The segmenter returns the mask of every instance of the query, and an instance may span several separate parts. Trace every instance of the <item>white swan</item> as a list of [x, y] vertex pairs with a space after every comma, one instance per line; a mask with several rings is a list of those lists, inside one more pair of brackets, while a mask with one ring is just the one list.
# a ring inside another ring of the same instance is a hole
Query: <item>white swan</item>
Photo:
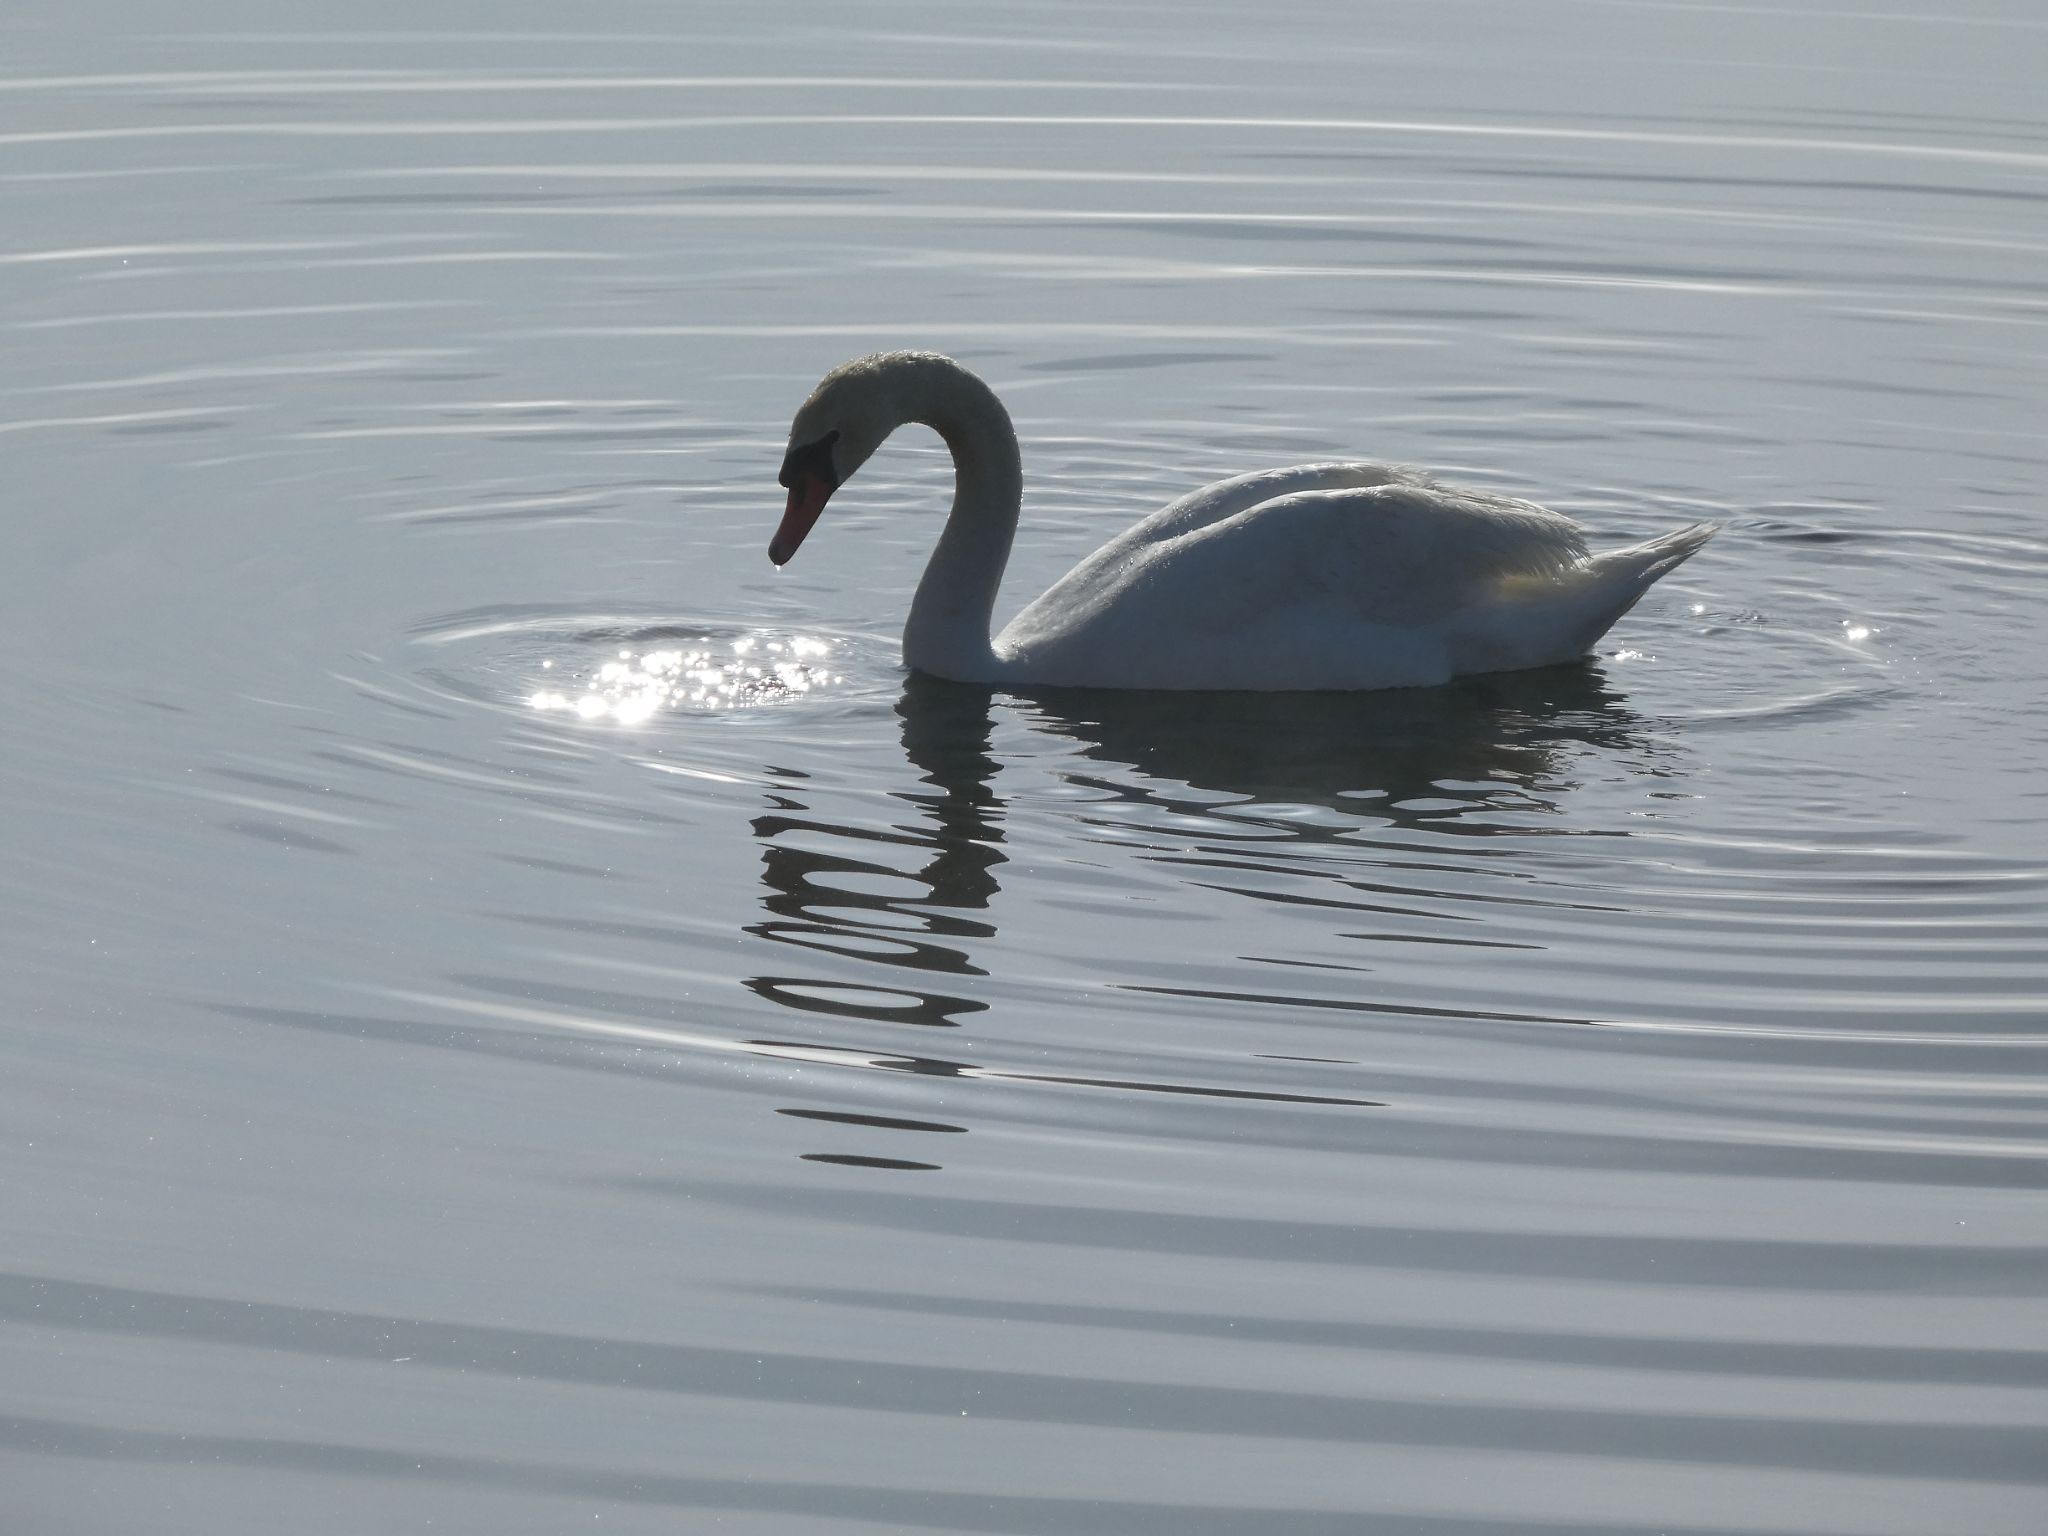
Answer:
[[1440, 684], [1458, 675], [1544, 666], [1582, 655], [1656, 580], [1698, 550], [1716, 530], [1705, 523], [1594, 557], [1571, 519], [1528, 502], [1439, 485], [1412, 470], [1371, 463], [1324, 463], [1260, 472], [1214, 483], [1174, 501], [1097, 550], [1028, 606], [991, 642], [989, 621], [1020, 511], [1022, 479], [1018, 442], [1006, 411], [987, 385], [949, 357], [902, 350], [853, 360], [829, 373], [796, 413], [780, 477], [789, 501], [768, 553], [778, 566], [789, 561], [833, 494], [900, 424], [932, 426], [950, 447], [957, 477], [952, 511], [920, 581], [903, 634], [903, 660], [916, 670], [966, 682], [1143, 689], [1358, 690]]

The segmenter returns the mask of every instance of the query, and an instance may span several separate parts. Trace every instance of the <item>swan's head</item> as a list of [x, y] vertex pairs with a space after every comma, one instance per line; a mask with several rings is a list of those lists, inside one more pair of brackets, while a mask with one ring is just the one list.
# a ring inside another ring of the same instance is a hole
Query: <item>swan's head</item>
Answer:
[[895, 381], [884, 357], [859, 359], [829, 373], [798, 410], [793, 422], [778, 482], [789, 491], [785, 514], [769, 547], [770, 559], [779, 566], [789, 561], [818, 519], [830, 497], [875, 451], [906, 415], [896, 397]]

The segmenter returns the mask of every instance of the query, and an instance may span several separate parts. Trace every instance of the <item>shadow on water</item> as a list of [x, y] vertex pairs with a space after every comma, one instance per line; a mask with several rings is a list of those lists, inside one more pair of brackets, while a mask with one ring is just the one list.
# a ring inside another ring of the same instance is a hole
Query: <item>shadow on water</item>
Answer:
[[[991, 1007], [974, 985], [992, 974], [977, 954], [994, 938], [1006, 833], [994, 741], [999, 700], [1041, 733], [1078, 745], [1080, 766], [1062, 770], [1070, 783], [1090, 789], [1092, 811], [1111, 801], [1217, 818], [1262, 835], [1333, 837], [1437, 825], [1470, 809], [1550, 812], [1572, 786], [1565, 762], [1584, 751], [1654, 757], [1657, 750], [1644, 725], [1594, 667], [1580, 666], [1465, 680], [1447, 688], [1376, 694], [1151, 694], [1064, 690], [1015, 695], [912, 675], [897, 705], [903, 751], [917, 782], [890, 792], [916, 813], [887, 827], [842, 825], [815, 813], [792, 773], [752, 828], [762, 848], [762, 917], [744, 927], [751, 936], [859, 963], [866, 979], [793, 974], [756, 975], [743, 983], [758, 996], [817, 1021], [956, 1028]], [[815, 1039], [754, 1041], [755, 1046], [926, 1075], [1077, 1084], [1155, 1092], [1367, 1106], [1371, 1102], [1163, 1082], [1121, 1082], [987, 1068], [953, 1058]], [[902, 1169], [935, 1164], [812, 1152], [810, 1160]], [[844, 1113], [789, 1108], [783, 1113], [846, 1124], [870, 1122]], [[1300, 808], [1321, 809], [1320, 821], [1302, 824]]]
[[1112, 797], [1187, 810], [1190, 790], [1204, 796], [1199, 808], [1213, 811], [1217, 794], [1264, 806], [1318, 806], [1397, 825], [1432, 821], [1489, 790], [1511, 793], [1526, 808], [1549, 808], [1572, 786], [1561, 770], [1568, 756], [1587, 749], [1650, 758], [1657, 753], [1644, 725], [1595, 667], [1576, 665], [1461, 679], [1444, 687], [1367, 693], [1121, 694], [1103, 691], [1051, 691], [1030, 697], [1035, 724], [1079, 743], [1085, 758], [1107, 765], [1107, 773], [1068, 776]]

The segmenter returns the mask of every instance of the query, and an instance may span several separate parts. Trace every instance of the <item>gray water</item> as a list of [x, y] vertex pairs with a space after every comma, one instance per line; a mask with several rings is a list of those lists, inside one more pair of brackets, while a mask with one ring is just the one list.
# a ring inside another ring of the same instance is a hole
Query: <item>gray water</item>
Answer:
[[[2038, 1533], [2048, 1527], [2045, 497], [2048, 493], [2048, 17], [2017, 0], [1932, 9], [1484, 0], [1428, 5], [257, 4], [16, 5], [0, 53], [0, 1004], [0, 1532], [807, 1532]], [[1362, 698], [1030, 696], [906, 678], [896, 633], [951, 485], [937, 439], [906, 431], [853, 482], [785, 573], [766, 562], [788, 417], [823, 370], [864, 350], [948, 349], [997, 386], [1020, 425], [1029, 489], [1004, 615], [1127, 522], [1210, 477], [1327, 456], [1387, 457], [1563, 508], [1608, 546], [1705, 518], [1724, 531], [1575, 667]]]

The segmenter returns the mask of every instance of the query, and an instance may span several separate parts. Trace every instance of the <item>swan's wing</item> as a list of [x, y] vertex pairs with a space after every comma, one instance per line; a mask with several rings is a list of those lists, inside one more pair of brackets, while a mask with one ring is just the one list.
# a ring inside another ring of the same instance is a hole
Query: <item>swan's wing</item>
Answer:
[[[1040, 677], [1127, 677], [1134, 686], [1151, 676], [1230, 675], [1259, 658], [1280, 671], [1318, 672], [1357, 644], [1415, 649], [1405, 666], [1418, 682], [1442, 663], [1439, 626], [1462, 610], [1526, 584], [1546, 584], [1569, 576], [1587, 557], [1580, 531], [1569, 519], [1529, 503], [1484, 493], [1449, 489], [1406, 475], [1398, 481], [1290, 491], [1210, 519], [1178, 502], [1084, 562], [1023, 612], [1002, 635], [1001, 648]], [[1267, 477], [1246, 477], [1197, 493], [1239, 495]], [[1361, 470], [1378, 466], [1313, 466], [1311, 471]]]
[[[1209, 623], [1241, 626], [1315, 601], [1384, 624], [1431, 622], [1522, 578], [1555, 578], [1588, 559], [1581, 531], [1569, 518], [1526, 501], [1435, 485], [1413, 474], [1375, 465], [1327, 465], [1242, 477], [1206, 488], [1165, 508], [1091, 555], [1019, 616], [1077, 614], [1119, 606], [1155, 621], [1154, 604], [1196, 604]], [[1402, 474], [1402, 479], [1303, 489], [1299, 481]], [[1185, 616], [1170, 627], [1183, 630], [1194, 619]]]
[[1588, 554], [1579, 528], [1568, 518], [1527, 502], [1480, 492], [1411, 482], [1364, 488], [1302, 492], [1247, 510], [1160, 550], [1156, 575], [1168, 585], [1201, 590], [1223, 599], [1230, 623], [1254, 625], [1258, 616], [1311, 605], [1376, 625], [1427, 626], [1519, 586], [1561, 578], [1582, 565]]
[[1365, 489], [1395, 484], [1428, 485], [1419, 472], [1401, 467], [1367, 462], [1330, 462], [1256, 472], [1214, 482], [1185, 495], [1144, 518], [1091, 553], [1022, 612], [1015, 624], [1028, 630], [1040, 627], [1040, 620], [1074, 612], [1107, 600], [1107, 593], [1123, 585], [1128, 573], [1163, 554], [1176, 542], [1292, 496], [1308, 492]]
[[1589, 558], [1582, 531], [1570, 518], [1529, 502], [1472, 489], [1445, 487], [1425, 482], [1389, 485], [1369, 490], [1315, 494], [1301, 499], [1312, 504], [1289, 512], [1313, 526], [1332, 593], [1349, 591], [1351, 602], [1382, 616], [1400, 613], [1405, 621], [1425, 621], [1524, 584], [1568, 577]]

